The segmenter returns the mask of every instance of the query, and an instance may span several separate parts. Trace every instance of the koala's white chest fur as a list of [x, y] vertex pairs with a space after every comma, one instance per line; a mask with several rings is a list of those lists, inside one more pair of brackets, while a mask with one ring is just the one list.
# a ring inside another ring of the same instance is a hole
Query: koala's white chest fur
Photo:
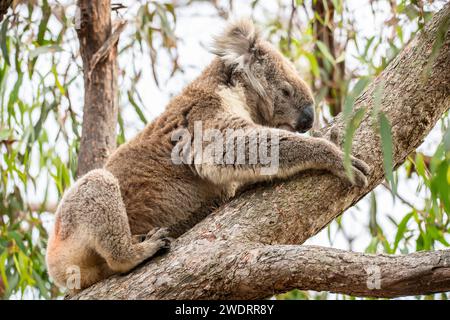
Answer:
[[227, 87], [219, 87], [219, 90], [217, 92], [222, 99], [224, 108], [226, 112], [244, 119], [250, 122], [253, 122], [251, 116], [249, 112], [249, 108], [247, 104], [243, 88], [239, 86], [231, 88]]
[[[226, 117], [238, 117], [244, 119], [250, 123], [253, 123], [246, 100], [245, 94], [243, 89], [241, 86], [231, 87], [222, 86], [217, 89], [216, 93], [221, 97], [223, 109], [227, 115]], [[220, 170], [214, 165], [206, 165], [205, 164], [196, 166], [197, 171], [200, 176], [214, 182], [218, 186], [220, 186], [221, 193], [223, 198], [230, 198], [234, 196], [239, 188], [243, 186], [243, 184], [235, 179], [234, 170], [227, 168], [223, 168]]]

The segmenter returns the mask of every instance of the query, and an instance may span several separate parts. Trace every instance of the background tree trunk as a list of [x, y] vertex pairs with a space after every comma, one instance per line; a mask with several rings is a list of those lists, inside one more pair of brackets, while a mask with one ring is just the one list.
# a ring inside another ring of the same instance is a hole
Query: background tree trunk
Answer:
[[[323, 228], [335, 218], [384, 180], [383, 160], [379, 137], [373, 128], [374, 91], [379, 86], [383, 87], [380, 108], [391, 120], [394, 148], [393, 160], [396, 167], [417, 148], [438, 120], [450, 108], [450, 35], [445, 29], [444, 43], [433, 60], [432, 53], [438, 29], [450, 18], [450, 4], [447, 4], [424, 29], [392, 62], [356, 101], [354, 109], [367, 108], [361, 125], [354, 137], [353, 154], [367, 162], [372, 168], [367, 189], [349, 186], [331, 174], [321, 171], [305, 172], [288, 181], [275, 183], [270, 186], [261, 186], [248, 191], [219, 209], [174, 242], [170, 252], [147, 263], [126, 275], [111, 277], [77, 294], [72, 298], [149, 299], [263, 298], [295, 288], [310, 290], [323, 290], [365, 296], [390, 297], [404, 295], [424, 294], [450, 290], [450, 251], [422, 252], [402, 256], [370, 255], [318, 247], [298, 246]], [[329, 136], [331, 131], [343, 132], [345, 125], [341, 114], [332, 126], [323, 129], [324, 136]], [[432, 65], [427, 78], [423, 74], [430, 60]]]
[[110, 0], [78, 0], [79, 13], [77, 29], [83, 63], [85, 93], [82, 132], [78, 162], [78, 177], [95, 168], [102, 167], [108, 156], [116, 148], [116, 128], [118, 112], [117, 85], [117, 67], [116, 62], [117, 50], [115, 43], [100, 55], [101, 49], [108, 41], [112, 35], [111, 10]]
[[[313, 83], [315, 87], [327, 89], [324, 99], [329, 106], [331, 115], [335, 116], [342, 111], [343, 90], [342, 89], [345, 72], [345, 60], [338, 62], [333, 66], [331, 62], [326, 59], [322, 53], [316, 57], [321, 71], [320, 78], [320, 85]], [[335, 12], [336, 8], [335, 8], [332, 0], [320, 0], [312, 3], [312, 11], [323, 21], [321, 21], [316, 17], [313, 25], [314, 37], [325, 44], [326, 48], [328, 48], [331, 55], [336, 61], [339, 55], [337, 40], [336, 42], [333, 29]], [[316, 45], [316, 47], [315, 52], [321, 52]], [[328, 22], [327, 25], [323, 23]]]
[[0, 23], [3, 20], [4, 16], [7, 12], [13, 1], [11, 0], [0, 0]]

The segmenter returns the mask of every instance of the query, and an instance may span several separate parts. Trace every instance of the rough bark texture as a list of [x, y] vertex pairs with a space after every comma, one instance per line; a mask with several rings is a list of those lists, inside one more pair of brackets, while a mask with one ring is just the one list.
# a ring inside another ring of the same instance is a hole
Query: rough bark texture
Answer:
[[99, 59], [97, 54], [112, 35], [111, 13], [110, 0], [78, 0], [79, 18], [77, 29], [83, 63], [85, 92], [84, 103], [83, 123], [78, 165], [78, 177], [93, 169], [102, 167], [109, 154], [116, 148], [116, 128], [118, 112], [117, 88], [117, 69], [116, 60], [117, 50], [115, 44]]
[[[449, 251], [424, 252], [401, 256], [369, 255], [316, 247], [298, 246], [320, 230], [371, 190], [383, 180], [382, 154], [378, 135], [373, 131], [371, 110], [374, 106], [374, 90], [380, 82], [384, 88], [380, 108], [391, 119], [394, 144], [394, 162], [397, 167], [407, 156], [417, 148], [437, 121], [450, 106], [450, 37], [447, 31], [444, 44], [434, 61], [428, 78], [423, 78], [423, 70], [429, 61], [438, 26], [450, 13], [450, 3], [437, 14], [420, 35], [415, 38], [357, 100], [355, 108], [369, 108], [355, 136], [353, 153], [368, 163], [372, 168], [368, 187], [362, 190], [345, 184], [331, 174], [317, 171], [306, 172], [288, 181], [260, 187], [248, 191], [219, 209], [174, 242], [170, 252], [147, 263], [126, 275], [114, 276], [91, 287], [78, 294], [74, 298], [144, 299], [161, 298], [195, 299], [220, 298], [234, 299], [251, 298], [262, 298], [294, 288], [331, 291], [364, 296], [387, 297], [450, 291]], [[380, 289], [369, 289], [373, 269], [379, 270]], [[343, 132], [344, 124], [341, 116], [331, 125]], [[330, 135], [331, 126], [323, 130], [323, 134]]]
[[0, 0], [0, 23], [3, 20], [4, 16], [7, 12], [13, 1], [11, 0]]

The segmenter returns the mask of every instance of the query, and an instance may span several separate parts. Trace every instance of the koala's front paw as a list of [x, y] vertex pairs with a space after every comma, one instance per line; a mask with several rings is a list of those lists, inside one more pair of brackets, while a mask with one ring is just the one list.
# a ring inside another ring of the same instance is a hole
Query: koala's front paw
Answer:
[[353, 176], [354, 180], [349, 182], [359, 187], [367, 187], [368, 183], [367, 175], [368, 176], [370, 172], [370, 167], [363, 161], [355, 157], [351, 156], [351, 160], [353, 172]]
[[359, 170], [366, 176], [368, 176], [370, 173], [370, 169], [369, 165], [364, 162], [364, 161], [352, 156], [351, 157], [353, 167], [355, 167]]
[[326, 145], [328, 153], [326, 157], [329, 166], [329, 170], [337, 176], [353, 185], [360, 187], [367, 187], [368, 183], [368, 177], [370, 173], [370, 167], [362, 160], [350, 155], [350, 157], [353, 175], [353, 180], [348, 176], [344, 164], [345, 155], [343, 151], [339, 149], [339, 147], [331, 141], [327, 140], [326, 142], [323, 141], [324, 145]]
[[153, 228], [147, 235], [146, 240], [149, 241], [156, 243], [159, 247], [161, 249], [169, 249], [170, 247], [171, 242], [171, 238], [169, 238], [169, 230], [166, 228]]

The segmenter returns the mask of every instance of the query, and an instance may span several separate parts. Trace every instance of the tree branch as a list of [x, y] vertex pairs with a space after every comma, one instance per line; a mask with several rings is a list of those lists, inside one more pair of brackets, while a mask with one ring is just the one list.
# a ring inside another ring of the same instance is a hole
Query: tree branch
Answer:
[[[450, 16], [450, 4], [447, 4], [424, 29], [392, 62], [356, 101], [354, 109], [367, 108], [364, 118], [354, 137], [353, 154], [366, 161], [373, 168], [369, 177], [369, 186], [365, 189], [351, 187], [327, 172], [313, 171], [305, 172], [288, 181], [275, 183], [270, 186], [261, 186], [247, 192], [220, 208], [175, 241], [169, 253], [152, 260], [125, 276], [114, 276], [90, 287], [73, 298], [143, 299], [164, 298], [204, 299], [209, 298], [264, 298], [278, 291], [270, 277], [257, 278], [258, 287], [249, 284], [245, 276], [252, 273], [251, 255], [244, 255], [248, 251], [263, 246], [263, 252], [276, 252], [284, 247], [265, 247], [262, 245], [289, 244], [300, 244], [318, 232], [339, 215], [383, 181], [383, 160], [379, 136], [373, 129], [374, 90], [380, 85], [383, 89], [380, 108], [391, 121], [394, 146], [393, 158], [395, 166], [401, 164], [409, 154], [417, 148], [441, 116], [450, 106], [450, 37], [447, 31], [442, 47], [432, 62], [428, 78], [424, 80], [423, 71], [431, 57], [439, 24]], [[330, 255], [331, 259], [341, 260], [327, 276], [337, 277], [335, 271], [344, 266], [340, 282], [351, 286], [347, 288], [337, 288], [333, 281], [318, 280], [319, 274], [314, 280], [286, 275], [280, 291], [294, 288], [327, 290], [366, 295], [368, 291], [363, 288], [364, 279], [343, 279], [353, 277], [351, 268], [344, 258], [348, 258], [353, 267], [375, 262], [381, 264], [382, 286], [386, 285], [386, 295], [429, 293], [431, 289], [427, 285], [420, 282], [413, 266], [425, 263], [426, 258], [431, 258], [437, 269], [427, 272], [436, 285], [436, 275], [442, 276], [442, 282], [436, 288], [440, 290], [448, 290], [449, 271], [436, 260], [440, 252], [423, 253], [390, 258], [385, 256], [373, 257], [358, 254], [341, 252]], [[314, 250], [295, 247], [284, 249], [287, 261], [290, 255], [299, 260], [295, 265], [300, 269], [315, 271], [305, 263], [312, 259], [318, 259], [324, 251], [316, 249], [318, 257], [314, 258]], [[326, 137], [332, 129], [343, 132], [345, 124], [339, 115], [332, 126], [322, 130]], [[392, 277], [388, 270], [398, 262], [405, 272]], [[257, 267], [262, 270], [271, 263]], [[391, 281], [384, 283], [382, 279], [395, 279]], [[327, 253], [337, 252], [330, 249]], [[306, 254], [308, 259], [302, 260]]]
[[274, 245], [263, 246], [246, 252], [246, 259], [236, 268], [235, 277], [235, 282], [239, 284], [239, 288], [245, 288], [245, 294], [241, 296], [248, 299], [259, 298], [261, 292], [276, 294], [297, 288], [299, 289], [336, 292], [356, 296], [364, 296], [385, 298], [450, 291], [450, 250], [429, 252], [419, 252], [406, 255], [372, 255], [328, 248], [308, 246]]
[[116, 46], [119, 39], [121, 33], [124, 29], [126, 25], [126, 20], [120, 20], [112, 33], [109, 37], [103, 44], [101, 48], [93, 55], [90, 62], [89, 69], [87, 77], [88, 81], [91, 81], [92, 77], [92, 73], [95, 69], [96, 65], [102, 60], [106, 58], [113, 52], [113, 48]]

